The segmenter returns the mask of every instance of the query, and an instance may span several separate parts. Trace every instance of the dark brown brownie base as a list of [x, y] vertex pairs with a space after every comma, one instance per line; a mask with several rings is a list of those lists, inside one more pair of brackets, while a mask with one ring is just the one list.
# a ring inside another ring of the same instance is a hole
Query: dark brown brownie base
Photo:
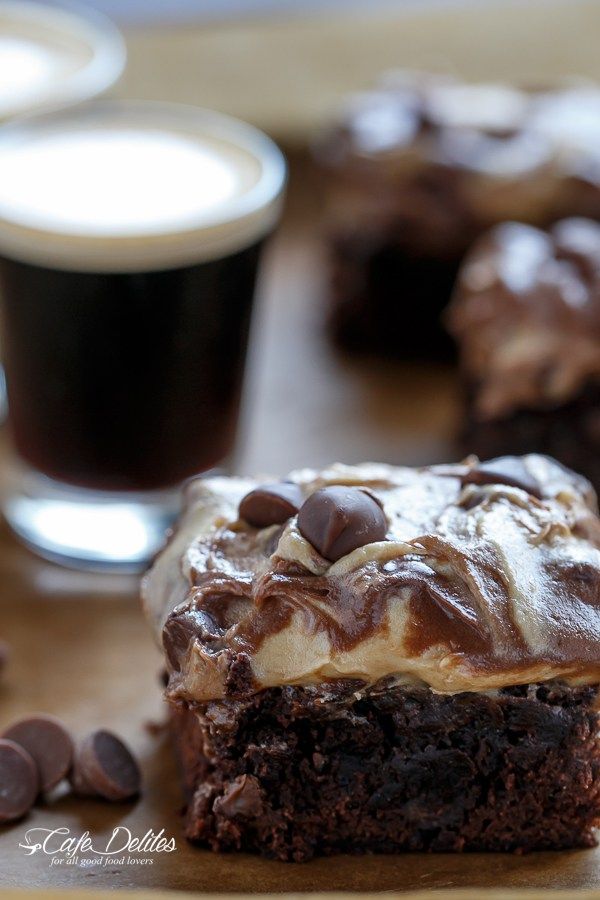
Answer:
[[450, 298], [461, 258], [440, 259], [428, 256], [417, 256], [396, 245], [371, 241], [367, 235], [336, 237], [330, 245], [330, 297], [329, 330], [334, 342], [342, 349], [353, 354], [399, 359], [449, 359], [455, 355], [453, 344], [441, 323], [441, 316]]
[[595, 710], [596, 688], [536, 685], [505, 689], [495, 694], [436, 695], [426, 688], [361, 692], [361, 684], [345, 681], [325, 689], [293, 687], [266, 690], [247, 701], [220, 701], [196, 709], [174, 706], [172, 724], [188, 800], [185, 823], [186, 837], [215, 849], [257, 851], [268, 858], [302, 861], [321, 854], [412, 851], [522, 851], [593, 846], [593, 829], [600, 821], [600, 763], [599, 716]]
[[467, 421], [461, 436], [461, 452], [474, 453], [482, 459], [487, 459], [508, 454], [518, 455], [535, 452], [542, 452], [553, 457], [590, 480], [600, 494], [600, 387], [591, 387], [571, 402], [555, 408], [520, 411], [512, 415], [495, 421], [480, 422], [472, 414], [472, 393], [467, 391]]

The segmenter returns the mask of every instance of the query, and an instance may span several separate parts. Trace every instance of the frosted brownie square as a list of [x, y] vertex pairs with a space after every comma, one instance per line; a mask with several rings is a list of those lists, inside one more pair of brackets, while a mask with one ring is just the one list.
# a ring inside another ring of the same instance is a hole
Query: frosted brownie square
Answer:
[[556, 849], [592, 845], [600, 814], [600, 755], [598, 707], [600, 672], [600, 525], [590, 484], [547, 457], [531, 456], [413, 469], [371, 464], [292, 472], [287, 481], [265, 484], [246, 478], [200, 478], [189, 485], [182, 520], [144, 582], [146, 611], [165, 653], [172, 731], [181, 767], [186, 799], [185, 833], [190, 839], [218, 850], [251, 850], [281, 860], [306, 860], [317, 854], [368, 852]]
[[483, 457], [544, 450], [591, 480], [596, 490], [600, 489], [600, 224], [587, 219], [575, 218], [562, 220], [546, 231], [516, 222], [504, 222], [481, 238], [467, 255], [458, 278], [454, 297], [446, 315], [447, 325], [457, 342], [465, 397], [465, 417], [461, 445]]
[[573, 85], [550, 90], [528, 91], [506, 84], [466, 83], [440, 75], [408, 72], [387, 73], [373, 89], [348, 97], [335, 121], [318, 142], [316, 153], [323, 176], [326, 238], [330, 268], [328, 325], [336, 341], [347, 350], [396, 357], [437, 357], [451, 353], [451, 345], [439, 319], [450, 297], [460, 262], [476, 238], [501, 221], [513, 219], [544, 227], [565, 216], [588, 216], [600, 220], [600, 173], [598, 139], [600, 128], [600, 90], [594, 85]]

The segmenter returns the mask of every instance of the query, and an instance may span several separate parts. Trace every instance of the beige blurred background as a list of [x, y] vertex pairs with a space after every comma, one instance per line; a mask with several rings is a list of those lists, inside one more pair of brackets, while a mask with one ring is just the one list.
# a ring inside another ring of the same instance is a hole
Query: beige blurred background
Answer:
[[595, 0], [444, 0], [398, 1], [394, 3], [322, 3], [319, 12], [312, 7], [302, 13], [303, 3], [264, 9], [261, 4], [237, 5], [235, 16], [226, 5], [199, 3], [196, 17], [188, 3], [179, 22], [169, 21], [179, 3], [161, 5], [158, 17], [151, 15], [152, 2], [128, 17], [127, 3], [103, 5], [111, 12], [121, 11], [120, 24], [125, 30], [129, 51], [128, 68], [118, 90], [127, 97], [177, 100], [212, 107], [250, 120], [286, 142], [301, 143], [329, 115], [344, 92], [369, 86], [381, 71], [391, 67], [430, 68], [488, 80], [502, 77], [534, 84], [569, 77], [600, 77], [600, 4]]

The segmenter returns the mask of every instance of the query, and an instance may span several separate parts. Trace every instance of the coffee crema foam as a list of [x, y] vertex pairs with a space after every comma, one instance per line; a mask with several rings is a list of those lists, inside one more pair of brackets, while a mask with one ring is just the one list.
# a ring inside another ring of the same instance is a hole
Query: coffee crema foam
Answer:
[[240, 193], [251, 180], [251, 173], [244, 172], [214, 146], [167, 132], [110, 127], [105, 129], [61, 131], [41, 137], [29, 146], [18, 146], [0, 153], [3, 176], [0, 182], [0, 204], [5, 214], [24, 225], [82, 235], [120, 235], [152, 233], [194, 225], [200, 215], [211, 212]]
[[285, 164], [279, 150], [265, 135], [234, 119], [194, 108], [163, 103], [91, 103], [74, 111], [36, 117], [0, 128], [0, 254], [35, 264], [78, 271], [144, 271], [193, 264], [232, 253], [254, 243], [270, 230], [276, 220], [285, 177]]

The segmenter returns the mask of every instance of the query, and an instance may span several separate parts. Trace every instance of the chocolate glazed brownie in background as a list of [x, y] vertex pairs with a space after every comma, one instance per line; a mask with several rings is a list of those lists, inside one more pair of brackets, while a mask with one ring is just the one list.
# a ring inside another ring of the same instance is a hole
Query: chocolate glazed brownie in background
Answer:
[[303, 861], [320, 854], [369, 852], [556, 849], [591, 846], [600, 817], [599, 683], [600, 679], [600, 529], [595, 496], [588, 482], [549, 458], [533, 455], [415, 469], [369, 464], [293, 472], [286, 481], [265, 484], [249, 478], [202, 478], [189, 483], [182, 519], [145, 579], [143, 594], [147, 615], [165, 651], [172, 733], [180, 763], [186, 798], [185, 835], [211, 849], [256, 851], [272, 859]]
[[397, 357], [437, 357], [450, 354], [451, 344], [437, 320], [448, 301], [461, 259], [476, 238], [490, 227], [508, 218], [544, 226], [568, 215], [600, 217], [600, 92], [595, 86], [579, 85], [553, 91], [526, 91], [500, 84], [467, 84], [440, 76], [404, 72], [388, 74], [374, 90], [350, 98], [332, 128], [320, 139], [315, 152], [324, 176], [326, 230], [331, 270], [329, 324], [336, 341], [347, 350]]
[[504, 223], [479, 240], [466, 259], [457, 282], [456, 292], [447, 314], [447, 325], [458, 344], [467, 408], [462, 445], [483, 457], [543, 450], [588, 477], [598, 491], [600, 487], [600, 224], [586, 219], [569, 219], [559, 222], [546, 232], [520, 223]]

